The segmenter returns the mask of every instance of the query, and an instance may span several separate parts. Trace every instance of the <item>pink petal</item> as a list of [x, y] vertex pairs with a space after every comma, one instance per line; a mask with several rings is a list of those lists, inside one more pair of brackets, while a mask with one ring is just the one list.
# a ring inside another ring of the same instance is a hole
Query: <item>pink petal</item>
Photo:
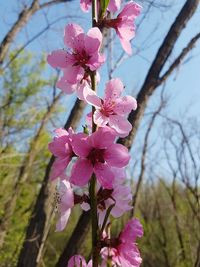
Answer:
[[66, 59], [67, 55], [66, 51], [62, 50], [57, 50], [52, 52], [50, 52], [52, 53], [47, 56], [47, 61], [52, 67], [57, 68], [66, 68], [67, 66], [67, 61]]
[[123, 98], [119, 99], [117, 99], [115, 103], [114, 112], [118, 114], [119, 115], [125, 115], [131, 112], [132, 109], [135, 110], [137, 109], [137, 102], [135, 98], [131, 96], [124, 96]]
[[117, 33], [118, 33], [120, 38], [124, 40], [129, 41], [135, 36], [135, 26], [131, 23], [133, 22], [127, 22], [127, 23], [123, 25], [122, 23], [122, 26], [117, 28]]
[[84, 89], [84, 93], [83, 91], [85, 101], [89, 104], [94, 106], [98, 108], [102, 107], [101, 106], [101, 99], [97, 96], [96, 92], [95, 92], [88, 86], [87, 85]]
[[71, 213], [71, 209], [68, 209], [66, 212], [61, 215], [56, 225], [56, 232], [61, 231], [63, 231], [68, 221], [69, 217]]
[[63, 79], [65, 79], [68, 83], [75, 84], [83, 78], [84, 74], [84, 69], [81, 67], [80, 66], [68, 65], [63, 71]]
[[101, 149], [109, 148], [113, 143], [116, 137], [116, 135], [114, 131], [108, 127], [104, 127], [100, 128], [94, 133], [90, 136], [89, 136], [88, 140], [91, 146], [92, 147], [96, 148]]
[[85, 48], [88, 53], [91, 54], [99, 51], [102, 41], [102, 34], [100, 30], [96, 27], [94, 27], [90, 29], [85, 37]]
[[71, 153], [71, 149], [68, 143], [69, 141], [69, 137], [65, 135], [61, 136], [57, 138], [53, 138], [55, 139], [53, 141], [49, 143], [48, 148], [51, 152], [52, 153], [57, 157], [65, 157], [69, 154]]
[[87, 135], [82, 133], [77, 133], [79, 134], [74, 134], [71, 142], [72, 147], [75, 154], [81, 157], [87, 157], [92, 148], [91, 147], [91, 146], [88, 141], [88, 137]]
[[119, 168], [124, 167], [129, 164], [130, 156], [128, 152], [128, 149], [124, 146], [120, 144], [112, 144], [104, 153], [104, 158], [109, 165], [114, 167], [118, 167]]
[[111, 0], [109, 1], [108, 10], [111, 12], [115, 12], [120, 9], [121, 4], [121, 0]]
[[80, 0], [80, 6], [83, 12], [88, 12], [91, 6], [92, 1], [90, 0]]
[[61, 180], [59, 191], [59, 195], [60, 193], [61, 199], [60, 208], [61, 212], [65, 212], [68, 209], [72, 208], [74, 205], [74, 196], [73, 189], [71, 187], [70, 183], [68, 181], [64, 180], [62, 182]]
[[53, 180], [62, 175], [65, 170], [67, 167], [71, 159], [71, 158], [68, 157], [67, 159], [67, 157], [62, 159], [58, 158], [56, 159], [53, 164], [51, 168], [50, 179], [51, 180]]
[[71, 84], [64, 78], [66, 77], [62, 77], [57, 81], [56, 86], [56, 87], [60, 89], [67, 94], [71, 94], [74, 93], [76, 86], [76, 84]]
[[132, 49], [130, 41], [125, 39], [120, 38], [120, 41], [123, 48], [128, 55], [132, 55]]
[[86, 64], [90, 69], [92, 71], [97, 70], [105, 61], [105, 56], [100, 54], [101, 53], [94, 53], [90, 58], [87, 64]]
[[108, 122], [109, 122], [109, 118], [108, 117], [103, 115], [100, 110], [96, 110], [94, 113], [94, 116], [93, 114], [95, 124], [99, 127], [105, 127]]
[[83, 29], [77, 24], [76, 24], [72, 23], [74, 24], [69, 24], [65, 27], [64, 34], [64, 41], [65, 45], [71, 48], [75, 47], [74, 46], [74, 43], [76, 38], [79, 34], [83, 33]]
[[83, 50], [85, 50], [85, 35], [86, 34], [82, 33], [78, 35], [77, 35], [75, 39], [74, 38], [73, 49], [76, 54], [77, 53], [82, 53]]
[[117, 115], [110, 115], [109, 118], [109, 126], [116, 131], [119, 136], [122, 137], [126, 137], [129, 133], [131, 131], [132, 127], [131, 123], [124, 117]]
[[75, 185], [79, 186], [83, 186], [87, 184], [92, 175], [93, 171], [93, 167], [89, 160], [85, 159], [78, 159], [73, 166], [70, 179], [70, 182]]
[[131, 1], [125, 5], [123, 9], [118, 16], [118, 17], [122, 18], [124, 17], [128, 18], [127, 17], [131, 20], [132, 20], [138, 16], [139, 16], [140, 13], [142, 8], [140, 5], [132, 1]]
[[123, 84], [119, 78], [116, 78], [111, 80], [106, 84], [105, 93], [104, 101], [106, 102], [109, 102], [113, 100], [115, 100], [119, 97], [120, 97], [121, 94], [124, 89], [124, 85]]
[[80, 255], [75, 255], [71, 257], [68, 263], [68, 266], [66, 267], [87, 267], [87, 265], [85, 259]]
[[96, 163], [94, 167], [94, 172], [99, 182], [103, 187], [108, 189], [112, 189], [113, 182], [114, 180], [114, 176], [113, 172], [112, 172], [110, 167], [105, 163]]
[[57, 137], [66, 136], [67, 136], [67, 139], [69, 135], [68, 131], [62, 128], [58, 128], [54, 131]]

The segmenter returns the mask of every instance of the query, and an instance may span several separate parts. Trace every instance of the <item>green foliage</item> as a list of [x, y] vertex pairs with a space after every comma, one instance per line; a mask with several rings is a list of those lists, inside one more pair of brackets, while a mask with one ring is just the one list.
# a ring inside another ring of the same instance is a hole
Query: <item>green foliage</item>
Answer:
[[110, 1], [111, 0], [100, 0], [101, 12], [101, 17], [103, 17], [105, 13], [107, 8]]

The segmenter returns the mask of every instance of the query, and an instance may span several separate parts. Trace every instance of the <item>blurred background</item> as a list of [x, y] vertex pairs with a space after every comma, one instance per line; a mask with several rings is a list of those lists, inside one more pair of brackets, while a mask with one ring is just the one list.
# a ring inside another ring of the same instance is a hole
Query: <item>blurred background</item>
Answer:
[[[124, 53], [114, 32], [105, 30], [103, 50], [108, 60], [100, 71], [101, 81], [98, 90], [99, 95], [102, 95], [105, 83], [112, 77], [120, 77], [124, 83], [126, 93], [137, 97], [139, 107], [129, 118], [134, 127], [130, 137], [118, 140], [129, 148], [132, 158], [127, 170], [127, 183], [131, 186], [133, 194], [133, 211], [120, 219], [112, 219], [112, 234], [118, 233], [128, 218], [135, 216], [140, 219], [144, 227], [144, 237], [138, 241], [143, 260], [142, 267], [200, 267], [200, 122], [199, 118], [200, 80], [200, 9], [199, 0], [137, 0], [143, 7], [141, 16], [136, 21], [137, 29], [132, 44], [134, 53], [130, 58]], [[81, 131], [85, 121], [85, 116], [90, 110], [73, 95], [66, 95], [56, 88], [55, 84], [60, 73], [48, 65], [46, 61], [47, 54], [55, 49], [64, 48], [63, 39], [63, 28], [69, 22], [79, 23], [87, 31], [91, 26], [91, 13], [81, 13], [78, 0], [18, 0], [6, 1], [0, 0], [0, 153], [0, 267], [54, 267], [66, 267], [68, 259], [75, 253], [80, 253], [89, 258], [91, 248], [90, 241], [89, 214], [83, 213], [77, 206], [73, 211], [65, 231], [55, 234], [55, 224], [57, 215], [55, 185], [48, 182], [50, 169], [54, 160], [47, 148], [55, 128], [72, 126]]]

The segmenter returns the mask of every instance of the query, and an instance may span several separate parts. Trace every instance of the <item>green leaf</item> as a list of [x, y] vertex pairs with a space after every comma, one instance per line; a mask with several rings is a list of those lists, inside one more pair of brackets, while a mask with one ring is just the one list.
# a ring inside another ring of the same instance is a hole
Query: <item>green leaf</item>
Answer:
[[105, 13], [108, 6], [110, 0], [100, 0], [101, 10], [101, 16], [103, 17]]

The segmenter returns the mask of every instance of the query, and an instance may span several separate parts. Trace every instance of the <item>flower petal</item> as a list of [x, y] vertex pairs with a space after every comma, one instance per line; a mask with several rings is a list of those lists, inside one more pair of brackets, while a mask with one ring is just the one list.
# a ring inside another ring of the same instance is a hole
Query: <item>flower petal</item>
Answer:
[[102, 41], [102, 34], [100, 30], [96, 27], [94, 27], [90, 29], [85, 37], [85, 48], [88, 53], [91, 54], [99, 51]]
[[92, 175], [93, 171], [93, 167], [89, 160], [85, 159], [78, 159], [73, 166], [72, 169], [70, 180], [71, 183], [78, 186], [83, 186], [87, 184]]
[[47, 62], [54, 68], [66, 68], [68, 64], [67, 63], [66, 56], [67, 58], [67, 52], [61, 49], [60, 50], [56, 50], [51, 52], [52, 53], [47, 56]]
[[83, 78], [84, 74], [84, 69], [81, 67], [80, 66], [68, 65], [63, 71], [63, 79], [65, 79], [68, 83], [75, 84]]
[[119, 78], [115, 78], [113, 79], [112, 79], [108, 82], [107, 82], [105, 90], [105, 95], [104, 100], [105, 102], [109, 102], [117, 99], [121, 94], [124, 89], [124, 85], [123, 84]]
[[74, 43], [76, 39], [79, 34], [83, 33], [83, 29], [77, 24], [71, 23], [73, 24], [69, 24], [65, 27], [64, 34], [64, 41], [65, 45], [71, 48], [75, 47], [74, 46]]
[[105, 127], [108, 122], [109, 122], [109, 118], [108, 117], [103, 115], [100, 110], [96, 110], [94, 113], [94, 116], [93, 114], [95, 124], [99, 127]]
[[63, 175], [63, 173], [67, 167], [71, 159], [71, 158], [68, 157], [67, 159], [67, 157], [62, 159], [58, 158], [56, 159], [53, 164], [51, 168], [50, 179], [51, 180], [53, 180], [62, 175]]
[[104, 158], [110, 166], [117, 167], [119, 168], [124, 167], [129, 163], [130, 157], [129, 152], [128, 154], [128, 149], [124, 146], [120, 144], [112, 144], [104, 153]]
[[122, 137], [126, 137], [129, 133], [131, 131], [132, 127], [131, 123], [125, 118], [121, 116], [117, 115], [110, 115], [109, 118], [109, 126], [115, 130], [121, 138]]
[[103, 187], [108, 189], [112, 189], [114, 179], [114, 175], [110, 167], [105, 163], [96, 163], [94, 167], [94, 172], [99, 182]]
[[65, 213], [61, 214], [61, 215], [58, 221], [57, 220], [56, 228], [56, 232], [61, 231], [63, 231], [68, 221], [69, 217], [71, 213], [71, 209], [68, 209]]
[[131, 96], [125, 96], [120, 99], [117, 99], [115, 103], [114, 112], [119, 115], [125, 115], [131, 112], [132, 109], [135, 110], [137, 109], [137, 102], [135, 98]]
[[87, 85], [84, 89], [83, 93], [85, 101], [89, 104], [94, 106], [95, 107], [100, 108], [101, 106], [101, 99], [97, 96], [96, 92], [95, 92], [88, 86]]
[[88, 12], [91, 6], [92, 2], [91, 0], [80, 0], [80, 6], [83, 12]]
[[88, 141], [88, 136], [86, 134], [82, 133], [77, 133], [79, 134], [74, 134], [72, 138], [71, 144], [72, 146], [72, 148], [75, 154], [81, 157], [87, 157], [91, 149], [92, 149]]
[[116, 137], [115, 131], [106, 126], [101, 128], [100, 128], [94, 133], [90, 136], [89, 135], [88, 140], [91, 146], [95, 148], [101, 149], [108, 148], [112, 145]]
[[87, 265], [85, 259], [80, 255], [75, 255], [71, 257], [68, 263], [68, 266], [66, 267], [87, 267]]

